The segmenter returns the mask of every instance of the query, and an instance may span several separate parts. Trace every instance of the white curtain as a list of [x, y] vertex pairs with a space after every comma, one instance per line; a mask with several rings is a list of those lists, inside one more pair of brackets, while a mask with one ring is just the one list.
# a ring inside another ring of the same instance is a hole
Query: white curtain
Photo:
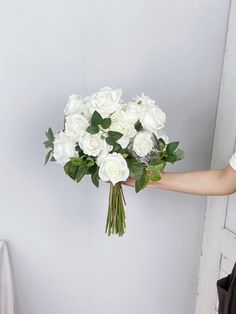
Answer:
[[0, 314], [14, 314], [14, 292], [13, 287], [11, 270], [8, 252], [6, 243], [4, 241], [0, 241]]

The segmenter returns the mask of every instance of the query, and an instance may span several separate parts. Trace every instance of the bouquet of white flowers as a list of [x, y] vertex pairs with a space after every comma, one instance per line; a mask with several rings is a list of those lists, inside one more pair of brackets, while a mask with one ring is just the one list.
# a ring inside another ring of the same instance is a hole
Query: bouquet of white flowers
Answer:
[[146, 95], [136, 96], [131, 102], [124, 102], [121, 97], [123, 93], [121, 89], [106, 87], [89, 96], [70, 95], [64, 111], [64, 128], [55, 137], [50, 127], [46, 133], [47, 139], [44, 143], [45, 147], [50, 149], [45, 160], [45, 164], [49, 161], [55, 161], [64, 166], [65, 173], [71, 177], [74, 181], [79, 182], [85, 175], [89, 174], [94, 185], [99, 187], [99, 180], [110, 182], [110, 190], [107, 220], [105, 229], [108, 234], [115, 233], [122, 237], [126, 226], [124, 206], [125, 202], [121, 182], [127, 180], [130, 175], [135, 181], [135, 189], [137, 193], [148, 184], [149, 180], [156, 181], [161, 179], [160, 172], [163, 172], [167, 162], [173, 163], [184, 158], [184, 152], [178, 148], [179, 142], [170, 142], [163, 130], [166, 120], [166, 116], [159, 106], [155, 105], [155, 101]]

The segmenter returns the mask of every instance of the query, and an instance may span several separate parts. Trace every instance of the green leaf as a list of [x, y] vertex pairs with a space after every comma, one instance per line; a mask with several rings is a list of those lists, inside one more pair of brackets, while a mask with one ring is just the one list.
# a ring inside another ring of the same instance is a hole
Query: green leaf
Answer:
[[158, 171], [153, 171], [152, 173], [151, 171], [150, 179], [153, 181], [159, 181], [161, 178], [160, 173], [159, 175]]
[[137, 131], [141, 131], [143, 129], [142, 125], [140, 121], [137, 121], [134, 126], [134, 127]]
[[96, 125], [93, 124], [89, 125], [89, 126], [86, 130], [87, 132], [91, 134], [95, 134], [99, 132], [99, 127]]
[[136, 160], [134, 159], [130, 159], [125, 161], [127, 161], [127, 162], [130, 173], [130, 176], [136, 180], [140, 180], [144, 172], [144, 165]]
[[165, 149], [166, 145], [165, 141], [161, 138], [159, 138], [156, 143], [157, 147], [157, 148], [159, 151], [163, 151]]
[[167, 162], [174, 163], [178, 160], [177, 156], [175, 154], [171, 154], [167, 156], [166, 159]]
[[91, 179], [93, 183], [96, 187], [99, 187], [99, 178], [98, 174], [99, 168], [97, 167], [96, 171], [91, 174]]
[[114, 146], [116, 143], [117, 142], [113, 139], [109, 137], [108, 137], [104, 140], [106, 140], [107, 144], [112, 145]]
[[145, 173], [144, 172], [140, 179], [135, 181], [135, 189], [136, 193], [137, 193], [141, 190], [145, 188], [149, 181], [149, 176]]
[[66, 173], [67, 174], [74, 180], [76, 179], [77, 169], [78, 171], [78, 166], [74, 165], [69, 161], [69, 162], [65, 164], [64, 169]]
[[72, 164], [77, 166], [81, 166], [79, 165], [84, 164], [84, 162], [82, 158], [75, 157], [71, 157], [70, 159]]
[[[108, 137], [106, 138], [106, 142], [110, 145], [115, 146], [116, 142], [124, 135], [122, 133], [114, 131], [108, 131]], [[118, 150], [122, 148], [118, 148], [119, 147], [117, 146], [116, 146], [116, 149], [118, 149]]]
[[46, 156], [44, 165], [46, 165], [49, 160], [50, 156], [51, 156], [52, 150], [50, 150], [47, 154]]
[[179, 144], [179, 142], [172, 142], [168, 144], [167, 145], [166, 150], [167, 154], [171, 154], [170, 155], [174, 153], [174, 152], [177, 148]]
[[49, 141], [46, 141], [43, 143], [46, 149], [47, 148], [52, 148], [53, 150], [54, 146], [52, 142], [48, 140]]
[[177, 158], [177, 160], [181, 160], [184, 159], [185, 155], [184, 151], [181, 149], [177, 148], [175, 152], [174, 153], [174, 154]]
[[48, 138], [49, 141], [53, 142], [55, 139], [53, 132], [51, 128], [50, 127], [46, 133], [45, 133], [47, 138]]
[[80, 147], [79, 146], [78, 144], [75, 148], [76, 151], [78, 152], [82, 151]]
[[150, 167], [151, 171], [155, 171], [159, 170], [163, 171], [166, 165], [166, 162], [162, 160], [157, 160], [155, 161], [156, 160], [149, 162], [148, 167], [149, 169]]
[[101, 125], [101, 124], [103, 120], [102, 116], [96, 111], [95, 110], [91, 118], [91, 124], [96, 125], [96, 126]]
[[122, 149], [121, 145], [115, 142], [113, 145], [113, 149], [112, 152], [120, 152]]
[[122, 133], [115, 131], [108, 131], [108, 138], [110, 138], [114, 140], [115, 141], [119, 140], [123, 135]]
[[64, 170], [67, 175], [69, 170], [69, 169], [71, 165], [71, 162], [70, 161], [68, 162], [64, 165]]
[[93, 158], [91, 157], [89, 157], [86, 159], [86, 163], [87, 167], [90, 167], [94, 166], [95, 162]]
[[101, 123], [102, 128], [105, 129], [109, 128], [111, 124], [111, 118], [104, 118]]
[[95, 163], [93, 166], [87, 167], [86, 175], [87, 174], [91, 174], [95, 172], [97, 168], [97, 166]]
[[86, 173], [87, 171], [87, 166], [85, 165], [81, 165], [80, 167], [79, 165], [76, 175], [76, 181], [77, 183], [80, 182], [80, 181]]

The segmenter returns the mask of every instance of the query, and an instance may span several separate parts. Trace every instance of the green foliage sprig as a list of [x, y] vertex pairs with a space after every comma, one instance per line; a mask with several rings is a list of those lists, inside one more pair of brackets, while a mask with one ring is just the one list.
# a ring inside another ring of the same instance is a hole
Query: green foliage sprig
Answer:
[[50, 148], [50, 149], [47, 154], [45, 158], [45, 160], [44, 164], [46, 165], [49, 160], [51, 161], [55, 161], [54, 157], [52, 155], [54, 147], [54, 143], [55, 137], [51, 128], [50, 127], [46, 133], [45, 131], [45, 134], [47, 138], [47, 140], [43, 143], [45, 147], [46, 148]]
[[[130, 176], [135, 180], [135, 190], [137, 193], [141, 190], [145, 188], [150, 180], [153, 181], [160, 181], [161, 177], [160, 173], [163, 173], [167, 163], [173, 163], [184, 158], [184, 151], [178, 148], [179, 142], [173, 142], [166, 144], [162, 138], [157, 139], [154, 134], [155, 142], [155, 149], [158, 151], [154, 153], [157, 157], [159, 155], [160, 157], [151, 160], [147, 162], [141, 162], [133, 157], [128, 157], [127, 160], [128, 167], [130, 172]], [[159, 154], [156, 153], [159, 152]]]
[[91, 134], [95, 134], [98, 133], [100, 129], [99, 126], [103, 128], [104, 129], [108, 129], [110, 127], [111, 123], [111, 118], [102, 118], [102, 116], [96, 111], [95, 110], [91, 118], [90, 124], [86, 130], [87, 132]]

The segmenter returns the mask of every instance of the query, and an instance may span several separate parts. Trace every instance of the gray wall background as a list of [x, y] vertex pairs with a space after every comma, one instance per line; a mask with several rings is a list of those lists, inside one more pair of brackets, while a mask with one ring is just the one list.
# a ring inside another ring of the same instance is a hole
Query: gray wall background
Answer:
[[43, 167], [45, 151], [42, 145], [45, 130], [51, 125], [56, 132], [60, 129], [63, 121], [62, 113], [69, 94], [82, 92], [89, 93], [105, 85], [123, 87], [125, 99], [143, 91], [155, 99], [167, 113], [167, 130], [172, 140], [179, 139], [186, 153], [186, 159], [174, 167], [168, 167], [171, 171], [209, 168], [219, 86], [223, 57], [229, 7], [229, 1], [211, 0], [197, 0], [161, 1], [153, 0], [85, 1], [79, 0], [45, 1], [14, 0], [1, 3], [0, 20], [0, 100], [1, 149], [0, 158], [1, 171], [0, 226], [0, 237], [8, 242], [11, 255], [16, 292], [16, 314], [133, 314], [192, 314], [194, 310], [205, 203], [205, 198], [148, 189], [137, 195], [130, 187], [125, 189], [127, 204], [127, 234], [122, 238], [107, 238], [104, 229], [107, 208], [108, 186], [104, 183], [98, 191], [93, 187], [88, 178], [78, 185], [65, 176], [61, 167], [56, 164]]

